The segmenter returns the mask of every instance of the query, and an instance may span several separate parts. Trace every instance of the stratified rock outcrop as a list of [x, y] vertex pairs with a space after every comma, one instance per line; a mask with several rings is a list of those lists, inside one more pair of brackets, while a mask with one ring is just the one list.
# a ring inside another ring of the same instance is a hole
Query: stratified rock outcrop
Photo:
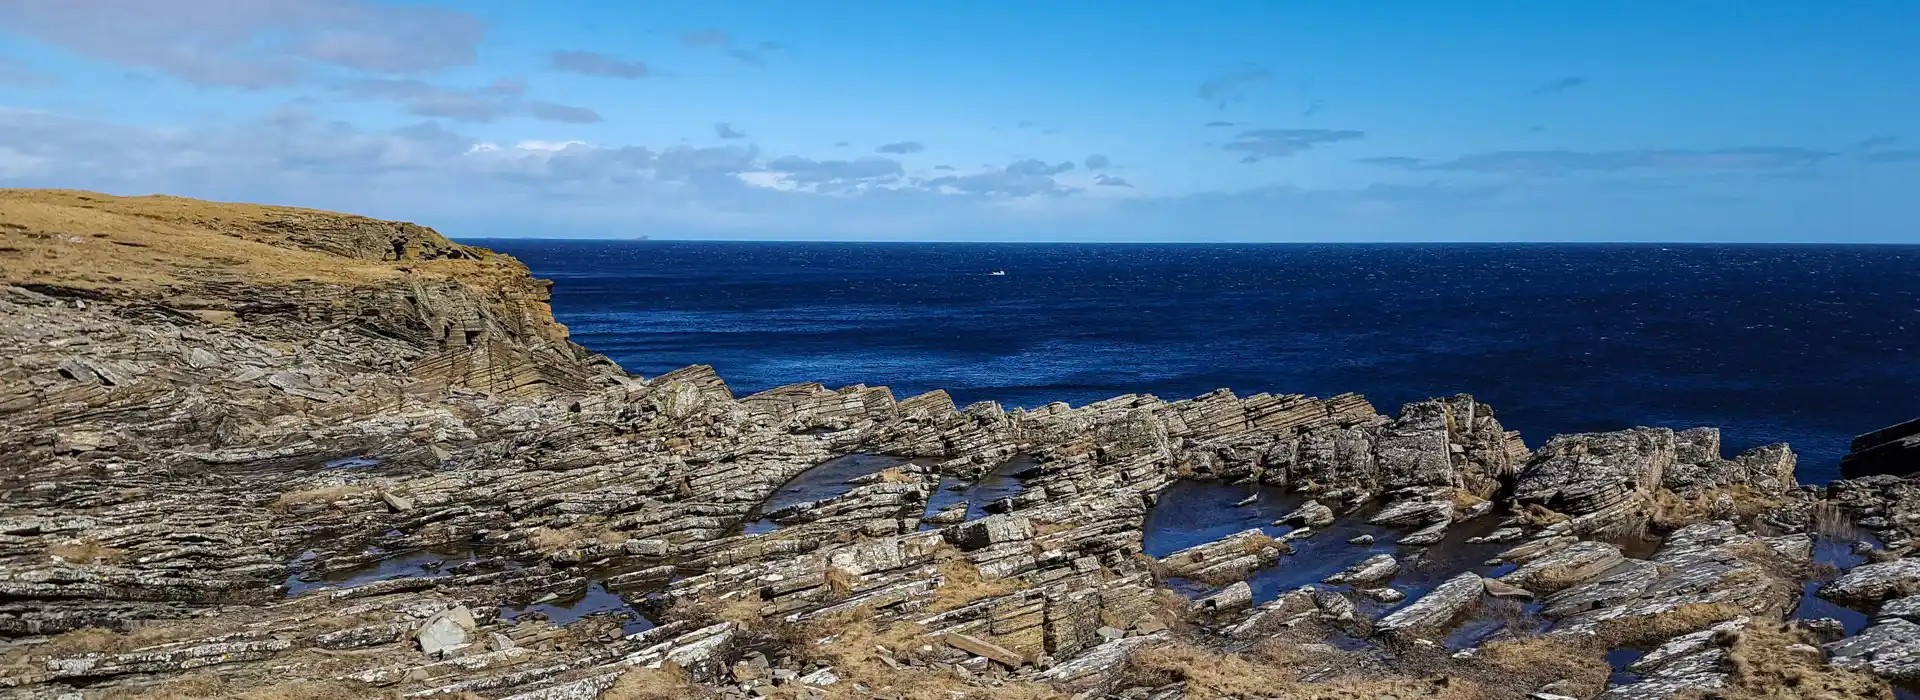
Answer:
[[[1146, 394], [1011, 410], [988, 401], [960, 407], [943, 391], [900, 399], [884, 386], [799, 383], [740, 396], [707, 365], [638, 378], [570, 341], [547, 307], [549, 287], [509, 257], [456, 244], [423, 227], [305, 210], [64, 192], [0, 191], [0, 589], [0, 687], [27, 698], [178, 692], [229, 695], [293, 685], [330, 697], [757, 697], [1220, 696], [1196, 676], [1162, 677], [1166, 655], [1217, 665], [1256, 651], [1272, 657], [1261, 683], [1349, 683], [1399, 696], [1432, 686], [1408, 667], [1502, 698], [1585, 686], [1506, 659], [1503, 644], [1536, 644], [1605, 667], [1589, 641], [1644, 627], [1664, 630], [1640, 680], [1609, 697], [1662, 697], [1663, 688], [1741, 684], [1740, 672], [1684, 634], [1725, 634], [1729, 619], [1775, 623], [1798, 602], [1816, 537], [1857, 522], [1894, 548], [1920, 520], [1920, 494], [1891, 476], [1801, 489], [1790, 449], [1770, 445], [1724, 459], [1716, 430], [1648, 428], [1553, 438], [1535, 453], [1469, 395], [1427, 399], [1382, 416], [1363, 397], [1217, 392], [1171, 402]], [[1875, 549], [1890, 561], [1854, 569], [1821, 589], [1829, 599], [1885, 611], [1869, 633], [1827, 646], [1839, 666], [1906, 679], [1905, 570], [1896, 549]], [[1186, 478], [1265, 488], [1239, 504], [1276, 508], [1248, 528], [1153, 558], [1145, 524], [1168, 486]], [[962, 503], [941, 496], [992, 472], [1020, 487]], [[1697, 621], [1675, 638], [1658, 620]], [[1633, 552], [1640, 530], [1665, 541]], [[1420, 665], [1382, 664], [1385, 649]], [[1294, 569], [1319, 572], [1280, 587]], [[1441, 648], [1457, 632], [1468, 648]]]

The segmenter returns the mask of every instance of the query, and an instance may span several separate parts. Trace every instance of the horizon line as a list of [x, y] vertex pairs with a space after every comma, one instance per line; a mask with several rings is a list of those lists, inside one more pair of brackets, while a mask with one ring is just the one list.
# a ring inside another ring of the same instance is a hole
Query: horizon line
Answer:
[[1920, 242], [1835, 241], [1715, 241], [1695, 240], [1673, 241], [1629, 240], [1605, 241], [1473, 240], [1291, 241], [1146, 241], [1124, 240], [1001, 240], [825, 239], [651, 238], [521, 236], [486, 235], [482, 236], [446, 236], [455, 241], [484, 240], [578, 242], [758, 244], [828, 244], [935, 245], [1148, 245], [1171, 246], [1228, 245], [1243, 246], [1330, 245], [1378, 246], [1474, 245], [1479, 246], [1676, 246], [1699, 247], [1711, 246], [1836, 247], [1920, 247]]

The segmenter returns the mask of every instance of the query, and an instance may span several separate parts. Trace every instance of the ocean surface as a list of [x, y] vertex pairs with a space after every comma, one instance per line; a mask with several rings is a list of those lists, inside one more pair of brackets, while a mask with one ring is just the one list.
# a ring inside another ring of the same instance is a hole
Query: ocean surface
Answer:
[[1423, 397], [1470, 393], [1536, 447], [1555, 434], [1636, 426], [1719, 426], [1729, 455], [1746, 447], [1786, 440], [1800, 453], [1802, 482], [1830, 481], [1853, 435], [1920, 415], [1920, 246], [1520, 245], [1126, 245], [749, 243], [497, 239], [467, 241], [515, 255], [555, 284], [553, 309], [578, 342], [647, 377], [690, 364], [712, 364], [739, 395], [799, 381], [890, 386], [898, 397], [945, 388], [962, 404], [985, 399], [1027, 408], [1058, 400], [1077, 405], [1123, 393], [1151, 393], [1171, 401], [1226, 386], [1239, 393], [1365, 394], [1384, 414]]

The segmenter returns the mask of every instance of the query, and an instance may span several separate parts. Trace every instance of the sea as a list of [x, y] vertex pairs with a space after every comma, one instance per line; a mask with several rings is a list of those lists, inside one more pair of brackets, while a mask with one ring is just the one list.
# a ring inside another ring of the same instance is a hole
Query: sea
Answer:
[[553, 310], [581, 344], [646, 377], [691, 364], [712, 364], [738, 395], [801, 381], [890, 386], [897, 397], [943, 388], [959, 403], [994, 400], [1011, 409], [1062, 401], [1078, 405], [1125, 393], [1149, 393], [1171, 401], [1226, 387], [1238, 393], [1365, 394], [1383, 414], [1425, 397], [1471, 393], [1535, 448], [1555, 434], [1651, 426], [1720, 428], [1727, 452], [1785, 441], [1800, 454], [1799, 478], [1810, 484], [1832, 480], [1853, 436], [1920, 415], [1920, 246], [1726, 245], [1232, 245], [703, 242], [489, 239], [465, 241], [515, 255], [554, 284]]

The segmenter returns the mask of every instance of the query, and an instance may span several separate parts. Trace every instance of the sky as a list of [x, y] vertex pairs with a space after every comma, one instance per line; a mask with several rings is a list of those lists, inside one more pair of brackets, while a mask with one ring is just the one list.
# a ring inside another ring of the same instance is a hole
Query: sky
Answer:
[[741, 1], [666, 2], [283, 0], [0, 0], [0, 186], [72, 188], [296, 205], [417, 221], [456, 237], [1036, 241], [1635, 241], [1920, 243], [1920, 2], [1899, 1], [1283, 2]]

